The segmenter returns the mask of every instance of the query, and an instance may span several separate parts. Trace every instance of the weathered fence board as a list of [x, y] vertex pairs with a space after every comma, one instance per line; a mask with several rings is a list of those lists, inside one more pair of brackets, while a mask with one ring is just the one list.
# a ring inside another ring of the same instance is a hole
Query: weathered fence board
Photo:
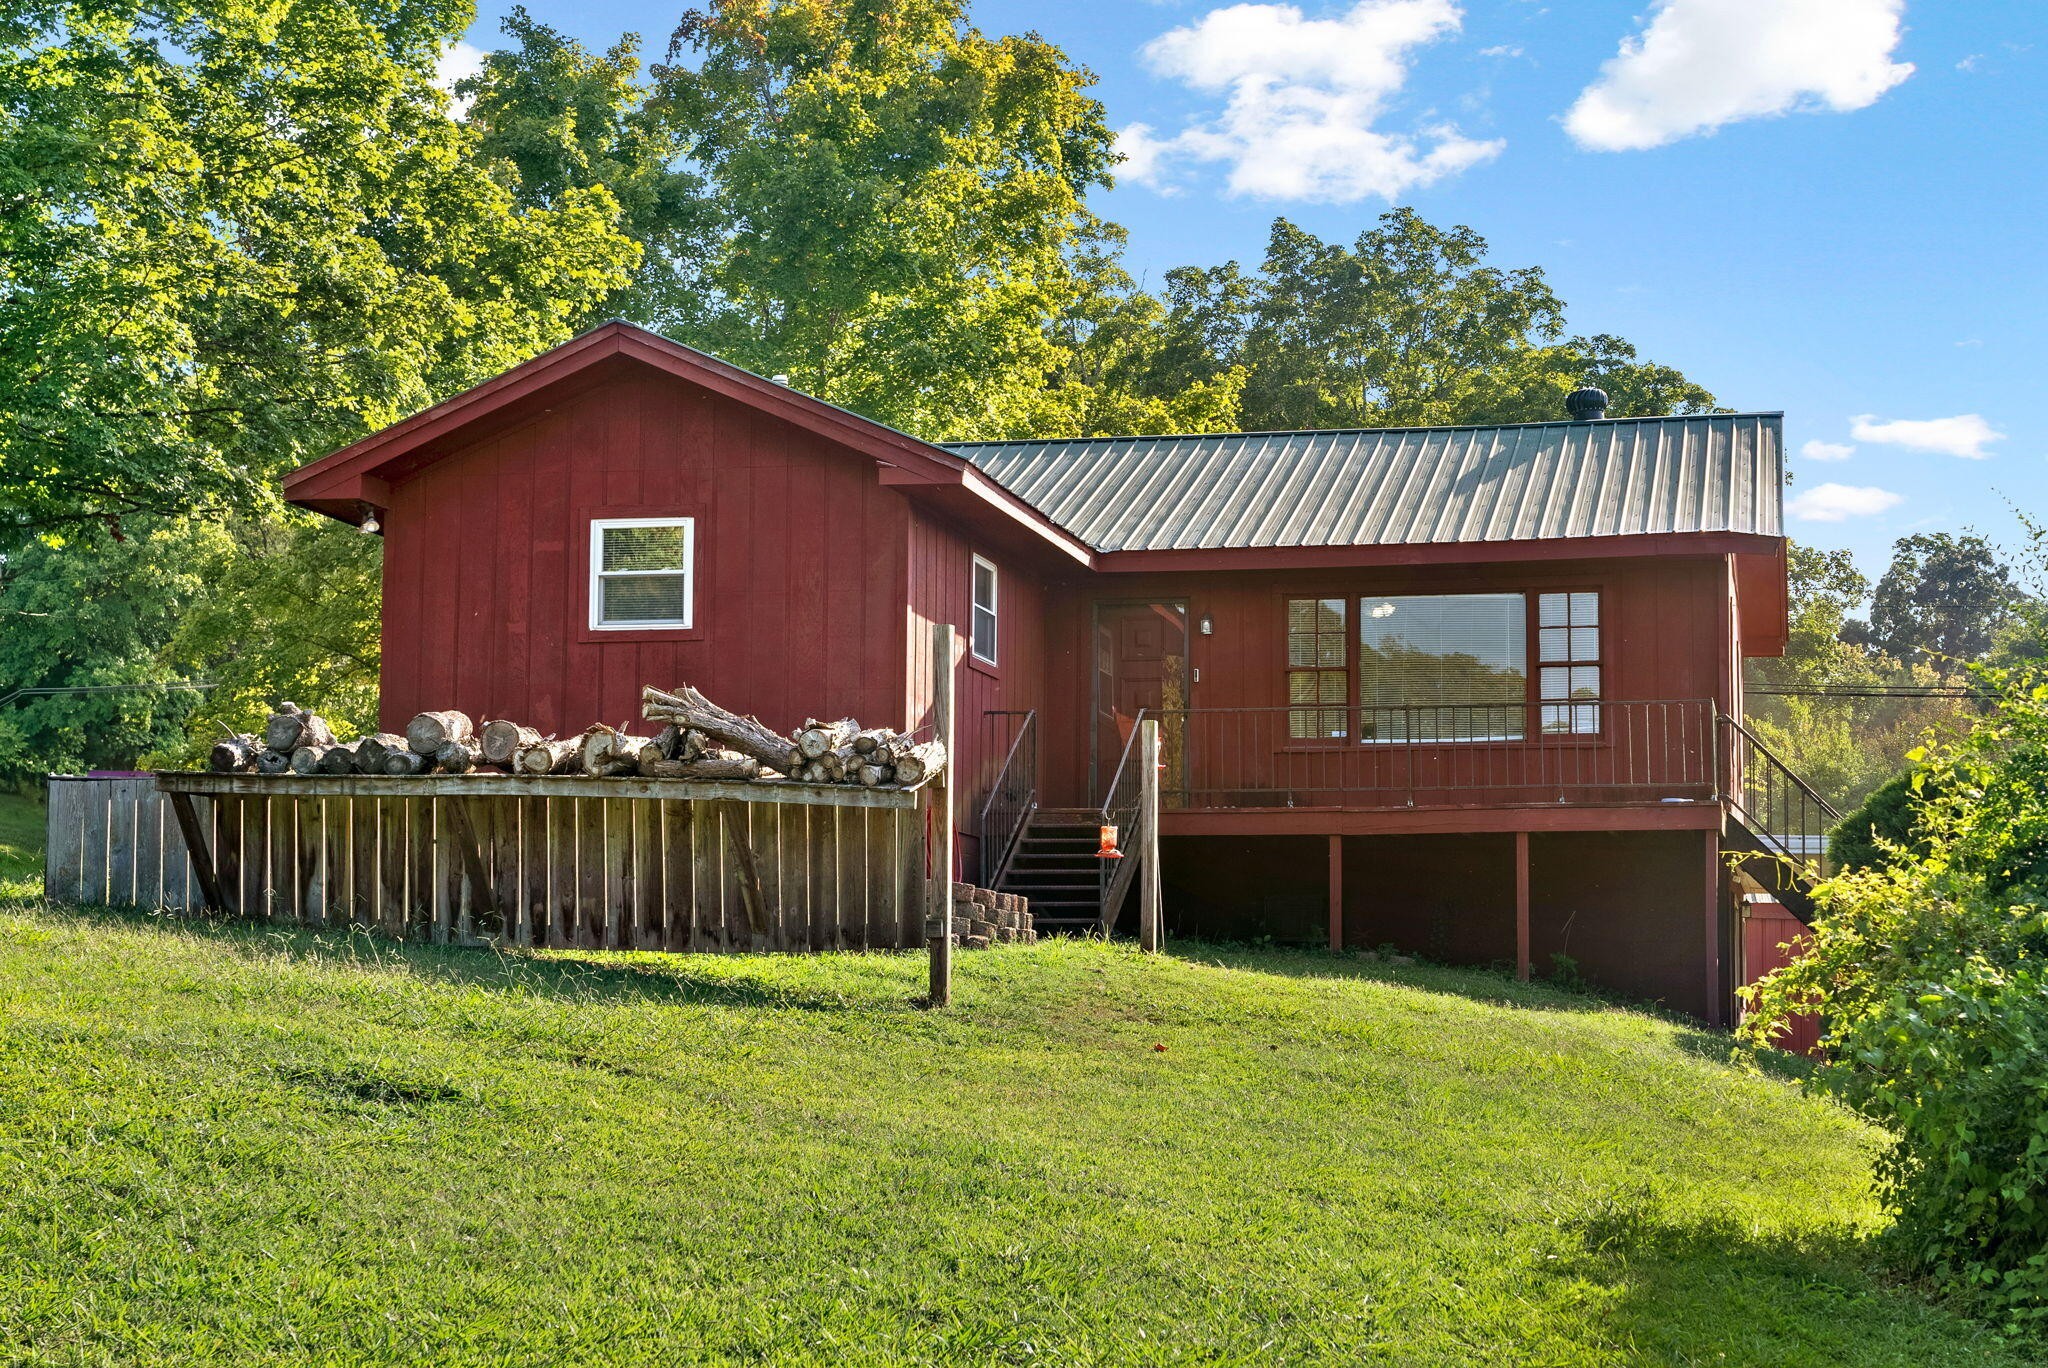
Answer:
[[[52, 901], [98, 905], [125, 905], [174, 910], [197, 909], [203, 901], [196, 871], [188, 859], [186, 843], [177, 817], [152, 777], [87, 777], [53, 776], [49, 782], [46, 839], [45, 892]], [[211, 804], [203, 801], [196, 815], [204, 828], [212, 819]]]

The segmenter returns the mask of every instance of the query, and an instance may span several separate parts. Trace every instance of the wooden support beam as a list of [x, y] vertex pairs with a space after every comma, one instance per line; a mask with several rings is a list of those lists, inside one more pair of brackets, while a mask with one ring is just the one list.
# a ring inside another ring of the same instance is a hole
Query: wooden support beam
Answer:
[[1720, 956], [1721, 950], [1721, 890], [1723, 870], [1718, 831], [1704, 832], [1704, 974], [1706, 997], [1706, 1018], [1709, 1025], [1718, 1028], [1726, 1025], [1726, 1012], [1723, 998]]
[[1331, 834], [1328, 839], [1328, 947], [1332, 954], [1341, 953], [1344, 947], [1343, 924], [1343, 873], [1342, 836]]
[[935, 1008], [950, 1005], [952, 985], [954, 850], [953, 776], [956, 772], [954, 701], [954, 665], [955, 627], [951, 624], [934, 624], [931, 631], [932, 685], [932, 710], [938, 741], [943, 745], [945, 761], [930, 796], [936, 821], [931, 826], [932, 866], [928, 889], [929, 1004]]
[[751, 935], [757, 938], [765, 937], [770, 930], [765, 893], [754, 851], [749, 842], [745, 806], [734, 800], [721, 800], [717, 804], [722, 824], [739, 869], [739, 888]]
[[199, 880], [205, 908], [222, 915], [227, 911], [214, 866], [211, 845], [196, 813], [191, 795], [183, 792], [173, 792], [168, 795], [190, 859]]
[[1530, 833], [1518, 830], [1515, 834], [1516, 914], [1517, 977], [1522, 981], [1529, 981], [1532, 973], [1530, 910]]
[[1141, 725], [1140, 752], [1140, 847], [1143, 858], [1140, 889], [1140, 949], [1147, 954], [1158, 951], [1162, 942], [1159, 837], [1160, 725], [1156, 719], [1146, 719]]
[[449, 800], [447, 805], [452, 818], [453, 833], [470, 887], [473, 906], [477, 912], [496, 915], [499, 910], [495, 891], [484, 867], [474, 824], [469, 811], [469, 800], [459, 797]]

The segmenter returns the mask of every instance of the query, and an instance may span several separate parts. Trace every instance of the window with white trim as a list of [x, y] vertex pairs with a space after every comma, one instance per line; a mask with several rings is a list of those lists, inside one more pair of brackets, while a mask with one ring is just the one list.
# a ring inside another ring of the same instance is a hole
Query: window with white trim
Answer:
[[694, 572], [694, 518], [594, 519], [591, 524], [589, 601], [591, 628], [602, 630], [663, 629], [690, 628], [693, 624]]
[[972, 572], [972, 618], [970, 643], [973, 656], [987, 664], [996, 664], [998, 656], [998, 606], [999, 598], [998, 571], [994, 564], [980, 555], [974, 555]]
[[1538, 696], [1542, 700], [1541, 727], [1546, 734], [1595, 735], [1601, 731], [1600, 708], [1591, 701], [1602, 697], [1602, 667], [1599, 593], [1595, 591], [1541, 593], [1538, 597]]

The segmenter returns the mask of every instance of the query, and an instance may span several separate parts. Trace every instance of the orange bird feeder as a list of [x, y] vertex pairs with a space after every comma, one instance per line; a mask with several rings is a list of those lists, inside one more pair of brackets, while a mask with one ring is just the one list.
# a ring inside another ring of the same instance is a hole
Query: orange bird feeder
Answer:
[[1117, 847], [1118, 828], [1113, 825], [1102, 825], [1099, 829], [1099, 847], [1096, 853], [1098, 858], [1110, 860], [1123, 858], [1123, 854]]

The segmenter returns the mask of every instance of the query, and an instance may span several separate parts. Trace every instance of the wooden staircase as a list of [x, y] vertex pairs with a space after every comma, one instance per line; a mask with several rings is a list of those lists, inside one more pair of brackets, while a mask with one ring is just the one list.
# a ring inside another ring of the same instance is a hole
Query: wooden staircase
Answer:
[[1097, 855], [1100, 814], [1093, 808], [1039, 808], [1032, 812], [1013, 855], [996, 884], [998, 891], [1027, 896], [1034, 926], [1041, 934], [1091, 934], [1101, 930], [1100, 860]]
[[1827, 855], [1828, 835], [1841, 820], [1841, 814], [1739, 721], [1725, 716], [1719, 718], [1725, 741], [1722, 754], [1731, 782], [1725, 795], [1722, 846], [1753, 879], [1801, 922], [1810, 925], [1817, 911], [1812, 888], [1834, 872]]

